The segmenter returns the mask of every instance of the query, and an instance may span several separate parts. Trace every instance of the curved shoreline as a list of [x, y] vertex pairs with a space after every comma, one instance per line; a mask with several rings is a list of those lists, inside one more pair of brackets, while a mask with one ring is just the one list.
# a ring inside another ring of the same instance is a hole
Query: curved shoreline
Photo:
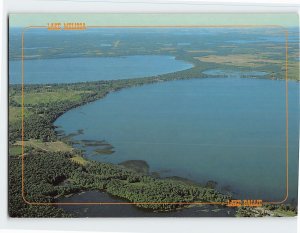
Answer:
[[[104, 163], [109, 161], [104, 161], [100, 159], [100, 158], [99, 156], [99, 160], [100, 162], [104, 162]], [[198, 80], [200, 81], [196, 81], [200, 83], [201, 82], [203, 81]], [[92, 138], [94, 137], [90, 135], [89, 137]], [[92, 158], [88, 158], [92, 160], [94, 159]], [[147, 159], [143, 158], [143, 159], [147, 161]], [[116, 163], [114, 160], [112, 163]], [[268, 81], [270, 82], [273, 80]], [[164, 85], [166, 84], [161, 84]], [[131, 92], [130, 89], [129, 91]], [[87, 155], [89, 154], [88, 152]], [[189, 82], [191, 82], [190, 80]], [[78, 112], [77, 110], [76, 112]], [[103, 136], [105, 136], [104, 134]], [[97, 160], [96, 158], [95, 160]], [[217, 178], [216, 180], [218, 180]], [[225, 82], [225, 79], [224, 80]], [[266, 80], [266, 82], [267, 82], [267, 81]], [[260, 82], [259, 81], [259, 83], [260, 83]], [[279, 83], [280, 83], [280, 82], [279, 81]], [[154, 86], [154, 88], [155, 88], [155, 87]], [[100, 101], [100, 100], [99, 99], [99, 101]], [[100, 111], [100, 113], [101, 113], [101, 112]], [[69, 116], [69, 115], [68, 114], [68, 116]], [[68, 117], [67, 116], [67, 118], [68, 118]], [[78, 119], [79, 119], [79, 118], [78, 117]], [[73, 122], [73, 121], [72, 120], [72, 122]], [[75, 120], [75, 122], [76, 122], [76, 121]], [[62, 122], [62, 124], [63, 124], [63, 123]], [[76, 128], [76, 127], [75, 126], [75, 128]], [[84, 149], [84, 148], [83, 147], [83, 149]], [[89, 150], [88, 149], [88, 151], [89, 151]], [[129, 157], [129, 159], [130, 159], [130, 158]], [[148, 159], [148, 161], [149, 161], [149, 160]]]
[[[82, 82], [82, 76], [86, 82], [108, 81], [128, 79], [148, 77], [183, 71], [195, 67], [195, 64], [189, 61], [176, 58], [176, 56], [166, 55], [134, 55], [110, 57], [85, 57], [59, 58], [43, 59], [37, 60], [37, 65], [35, 60], [29, 60], [27, 66], [28, 70], [25, 74], [25, 85], [37, 85], [41, 84], [45, 85], [78, 83]], [[11, 65], [11, 77], [10, 84], [17, 85], [23, 84], [19, 78], [21, 74], [17, 68], [21, 65], [21, 60], [16, 60]], [[63, 64], [67, 67], [63, 73], [49, 69], [49, 66], [59, 69], [64, 69], [62, 64]], [[42, 74], [37, 73], [40, 69], [44, 70]], [[68, 68], [70, 66], [74, 66], [74, 69]], [[140, 69], [135, 68], [140, 66]], [[34, 68], [38, 66], [40, 68]]]

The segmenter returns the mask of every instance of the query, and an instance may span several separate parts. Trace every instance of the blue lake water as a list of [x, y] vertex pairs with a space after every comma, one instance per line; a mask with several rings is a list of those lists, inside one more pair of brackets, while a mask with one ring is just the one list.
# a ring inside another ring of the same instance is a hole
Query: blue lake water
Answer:
[[[179, 176], [203, 183], [212, 180], [217, 181], [221, 190], [230, 189], [238, 198], [261, 199], [272, 201], [284, 200], [286, 183], [285, 171], [286, 161], [286, 148], [285, 81], [277, 80], [238, 78], [235, 76], [227, 78], [210, 78], [175, 81], [147, 85], [135, 88], [124, 89], [110, 94], [105, 98], [72, 110], [61, 116], [55, 123], [68, 134], [83, 128], [84, 133], [76, 136], [74, 140], [104, 140], [114, 147], [114, 154], [93, 155], [94, 147], [84, 147], [86, 156], [90, 159], [107, 162], [118, 163], [129, 160], [145, 160], [149, 165], [151, 171], [159, 172], [161, 176]], [[299, 110], [299, 83], [290, 81], [289, 88], [289, 198], [290, 202], [297, 197], [297, 185]]]
[[[24, 60], [24, 76], [25, 84], [30, 84], [65, 83], [84, 82], [88, 81], [107, 80], [111, 80], [133, 78], [142, 77], [155, 75], [178, 71], [190, 68], [194, 65], [184, 61], [178, 60], [171, 56], [147, 55], [142, 55], [138, 56], [112, 57], [88, 57], [84, 58], [80, 57], [72, 58], [50, 59], [44, 59]], [[21, 84], [21, 60], [11, 60], [9, 64], [9, 72], [10, 84]]]

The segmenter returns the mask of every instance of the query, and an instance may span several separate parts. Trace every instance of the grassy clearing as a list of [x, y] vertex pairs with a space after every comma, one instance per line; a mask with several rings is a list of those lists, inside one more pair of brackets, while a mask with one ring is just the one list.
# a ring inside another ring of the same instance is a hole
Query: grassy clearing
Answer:
[[211, 50], [189, 50], [186, 52], [191, 53], [217, 53], [215, 51]]
[[21, 120], [21, 116], [22, 112], [21, 107], [9, 107], [9, 123], [14, 123], [20, 120]]
[[296, 61], [289, 61], [288, 66], [288, 75], [289, 79], [298, 80], [299, 80], [299, 65], [300, 63]]
[[295, 212], [291, 211], [286, 211], [284, 210], [278, 209], [274, 211], [274, 214], [281, 217], [292, 217], [297, 216]]
[[[12, 124], [16, 123], [21, 122], [22, 112], [22, 108], [20, 107], [9, 107], [9, 123]], [[24, 108], [24, 116], [26, 117], [30, 117], [31, 113], [32, 114], [28, 109]]]
[[10, 145], [9, 148], [9, 155], [13, 156], [17, 155], [21, 155], [22, 153], [22, 147], [19, 145]]
[[111, 149], [113, 148], [105, 148], [103, 149], [95, 149], [93, 152], [93, 154], [97, 154], [95, 155], [101, 154], [99, 155], [103, 154], [108, 155], [108, 154], [112, 154], [115, 152]]
[[[26, 147], [31, 147], [49, 152], [72, 152], [74, 149], [69, 145], [60, 141], [50, 142], [43, 142], [38, 140], [30, 139], [32, 140], [24, 141], [25, 148]], [[21, 141], [17, 141], [15, 145], [21, 145]]]
[[76, 163], [84, 166], [88, 164], [90, 162], [88, 161], [81, 156], [77, 155], [73, 157], [72, 156], [71, 160]]
[[[82, 93], [83, 94], [90, 93], [87, 91], [68, 91], [59, 90], [55, 91], [37, 92], [25, 93], [24, 100], [25, 105], [29, 104], [31, 105], [46, 104], [54, 102], [63, 101], [61, 100], [68, 101], [68, 100], [75, 101], [80, 101]], [[13, 97], [13, 100], [20, 104], [22, 100], [21, 95], [17, 95]]]
[[195, 59], [197, 59], [203, 62], [209, 62], [213, 63], [230, 65], [235, 66], [251, 67], [255, 66], [257, 67], [262, 66], [266, 64], [281, 64], [285, 61], [280, 60], [276, 60], [267, 58], [263, 58], [263, 56], [254, 55], [248, 54], [230, 54], [228, 55], [211, 55], [200, 57], [195, 57]]

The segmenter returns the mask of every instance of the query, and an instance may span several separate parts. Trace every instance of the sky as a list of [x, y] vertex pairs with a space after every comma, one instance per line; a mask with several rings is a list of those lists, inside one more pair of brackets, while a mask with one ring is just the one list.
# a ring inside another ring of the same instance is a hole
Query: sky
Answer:
[[299, 21], [297, 13], [246, 13], [242, 14], [230, 13], [217, 13], [213, 14], [209, 13], [200, 13], [194, 14], [188, 13], [184, 14], [175, 13], [163, 14], [137, 14], [111, 13], [79, 14], [67, 13], [63, 14], [47, 13], [40, 14], [30, 13], [23, 13], [19, 14], [9, 14], [9, 23], [10, 27], [44, 26], [47, 26], [47, 24], [56, 22], [60, 23], [71, 22], [84, 22], [88, 26], [126, 26], [130, 25], [139, 26], [153, 26], [166, 25], [170, 26], [181, 25], [185, 26], [192, 25], [255, 25], [259, 26], [264, 25], [275, 25], [287, 27], [293, 27], [298, 26]]

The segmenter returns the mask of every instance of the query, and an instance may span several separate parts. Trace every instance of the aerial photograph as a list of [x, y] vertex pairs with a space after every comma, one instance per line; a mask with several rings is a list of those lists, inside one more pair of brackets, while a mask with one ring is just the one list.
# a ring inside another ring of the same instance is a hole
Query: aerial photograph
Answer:
[[298, 200], [299, 106], [299, 28], [297, 14], [278, 15], [242, 14], [192, 14], [188, 17], [183, 14], [33, 14], [9, 14], [8, 105], [8, 213], [10, 217], [22, 218], [41, 217], [73, 218], [84, 217], [283, 217], [297, 216]]

